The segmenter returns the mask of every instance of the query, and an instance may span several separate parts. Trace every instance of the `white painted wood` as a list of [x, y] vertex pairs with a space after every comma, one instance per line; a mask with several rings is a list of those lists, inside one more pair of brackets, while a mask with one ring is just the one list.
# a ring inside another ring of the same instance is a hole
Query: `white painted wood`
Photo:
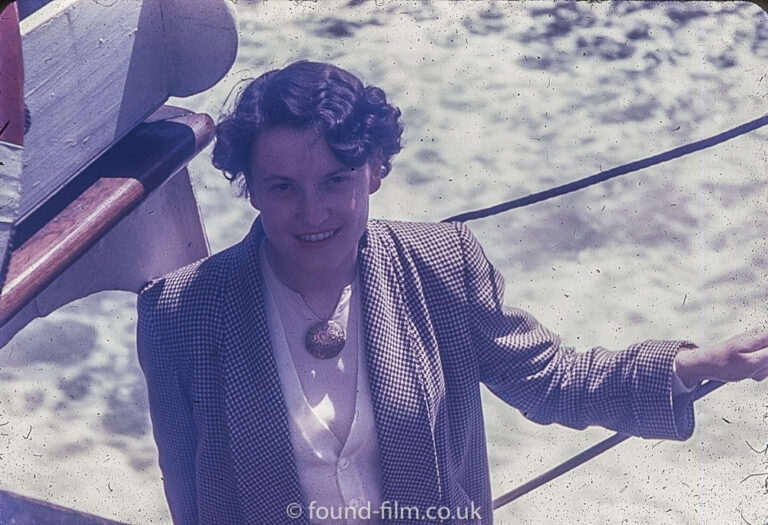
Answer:
[[237, 26], [227, 0], [123, 0], [104, 2], [92, 0], [55, 0], [22, 20], [21, 27], [25, 69], [25, 101], [31, 113], [31, 127], [25, 138], [26, 153], [22, 178], [21, 217], [26, 216], [103, 152], [172, 96], [185, 96], [204, 90], [216, 83], [226, 72], [234, 61], [237, 47]]
[[236, 22], [231, 5], [232, 0], [162, 0], [162, 6], [169, 66], [173, 71], [170, 77], [172, 96], [184, 97], [201, 92], [211, 87], [228, 72], [233, 62], [237, 49], [237, 39]]
[[131, 213], [125, 217], [91, 249], [7, 323], [0, 328], [0, 347], [4, 346], [13, 336], [35, 318], [46, 316], [60, 307], [74, 300], [103, 290], [119, 290], [137, 292], [144, 283], [153, 278], [208, 255], [209, 248], [188, 174], [185, 167], [154, 192]]

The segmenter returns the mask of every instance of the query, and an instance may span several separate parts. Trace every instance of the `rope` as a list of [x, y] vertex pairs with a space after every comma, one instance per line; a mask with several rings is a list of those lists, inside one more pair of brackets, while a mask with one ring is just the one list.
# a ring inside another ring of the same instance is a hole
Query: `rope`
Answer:
[[458, 221], [463, 222], [483, 218], [513, 209], [522, 207], [579, 190], [613, 178], [687, 155], [719, 144], [762, 127], [768, 124], [768, 114], [761, 117], [708, 138], [672, 149], [665, 152], [632, 162], [559, 186], [489, 207], [456, 215], [443, 220], [442, 222]]
[[[504, 505], [511, 502], [568, 472], [633, 436], [621, 433], [617, 433], [612, 436], [583, 451], [544, 473], [495, 499], [493, 503], [494, 511]], [[717, 381], [708, 381], [698, 387], [693, 396], [694, 400], [698, 400], [725, 384]]]

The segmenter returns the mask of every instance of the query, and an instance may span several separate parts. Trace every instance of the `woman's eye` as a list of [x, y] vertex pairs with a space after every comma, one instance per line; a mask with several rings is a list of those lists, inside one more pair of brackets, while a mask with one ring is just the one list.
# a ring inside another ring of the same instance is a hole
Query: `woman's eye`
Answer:
[[290, 189], [290, 184], [288, 183], [280, 183], [272, 186], [271, 189], [274, 191], [282, 192], [286, 191]]
[[336, 176], [332, 176], [329, 180], [331, 184], [335, 185], [342, 184], [350, 180], [350, 176], [348, 175], [334, 175]]

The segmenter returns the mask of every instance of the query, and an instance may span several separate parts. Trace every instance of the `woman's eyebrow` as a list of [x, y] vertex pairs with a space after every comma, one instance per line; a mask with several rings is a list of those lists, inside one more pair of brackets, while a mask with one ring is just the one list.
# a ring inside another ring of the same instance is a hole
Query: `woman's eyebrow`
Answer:
[[354, 170], [356, 168], [347, 167], [343, 167], [328, 173], [323, 176], [325, 178], [331, 177], [339, 174], [342, 173]]
[[[294, 182], [295, 178], [293, 177], [274, 173], [266, 176], [262, 181], [266, 183], [276, 181], [281, 181]], [[355, 170], [357, 168], [347, 167], [343, 167], [320, 176], [323, 178], [327, 178], [335, 176], [342, 173]]]
[[284, 181], [293, 182], [294, 179], [290, 177], [282, 175], [274, 174], [270, 174], [263, 179], [264, 182], [270, 182], [279, 180], [280, 181]]

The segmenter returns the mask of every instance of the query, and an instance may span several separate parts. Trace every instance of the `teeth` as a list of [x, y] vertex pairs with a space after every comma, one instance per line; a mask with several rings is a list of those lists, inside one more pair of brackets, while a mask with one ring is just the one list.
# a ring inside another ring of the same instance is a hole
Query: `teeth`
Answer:
[[299, 238], [304, 241], [315, 242], [321, 241], [331, 237], [336, 231], [330, 231], [324, 233], [305, 235], [299, 235]]

